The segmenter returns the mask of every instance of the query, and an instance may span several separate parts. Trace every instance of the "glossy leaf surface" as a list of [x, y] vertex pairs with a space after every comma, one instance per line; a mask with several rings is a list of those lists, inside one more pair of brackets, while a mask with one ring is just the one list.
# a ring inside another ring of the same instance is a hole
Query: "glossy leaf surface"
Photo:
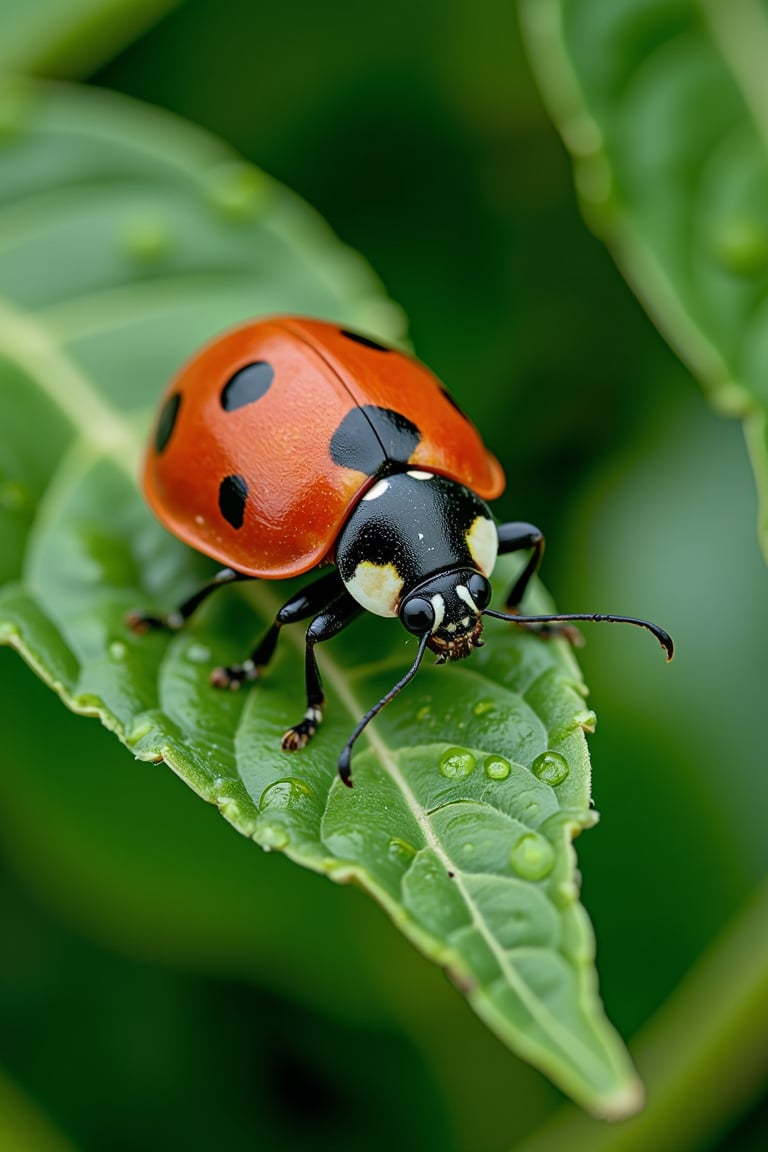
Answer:
[[344, 789], [334, 772], [338, 751], [361, 713], [392, 684], [412, 657], [413, 643], [393, 621], [365, 620], [320, 655], [328, 697], [328, 719], [310, 748], [295, 756], [279, 751], [279, 735], [302, 713], [303, 637], [288, 630], [271, 673], [258, 688], [237, 694], [216, 693], [207, 681], [211, 665], [240, 658], [289, 592], [276, 584], [224, 591], [181, 634], [134, 636], [125, 627], [126, 612], [140, 606], [167, 607], [183, 599], [212, 568], [165, 534], [148, 512], [134, 479], [153, 405], [174, 366], [208, 335], [249, 315], [286, 310], [324, 315], [392, 340], [400, 336], [400, 317], [359, 259], [343, 248], [296, 198], [185, 125], [112, 97], [27, 87], [16, 93], [0, 159], [0, 383], [0, 526], [3, 586], [0, 596], [0, 639], [14, 646], [77, 713], [98, 716], [140, 759], [163, 760], [246, 836], [338, 881], [354, 881], [375, 896], [407, 937], [446, 969], [490, 1028], [593, 1112], [617, 1116], [637, 1107], [641, 1092], [623, 1047], [604, 1017], [596, 994], [591, 927], [580, 904], [571, 837], [594, 821], [584, 729], [593, 725], [570, 650], [492, 621], [486, 647], [460, 666], [423, 669], [414, 685], [376, 721], [354, 759], [355, 790]]

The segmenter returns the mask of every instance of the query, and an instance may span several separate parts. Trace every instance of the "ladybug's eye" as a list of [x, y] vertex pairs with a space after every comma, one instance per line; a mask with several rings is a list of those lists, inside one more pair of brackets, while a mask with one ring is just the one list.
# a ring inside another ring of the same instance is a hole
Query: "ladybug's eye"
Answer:
[[435, 612], [430, 601], [422, 597], [414, 597], [403, 605], [400, 615], [403, 625], [411, 632], [421, 634], [431, 631], [435, 621]]
[[474, 602], [480, 610], [485, 609], [491, 601], [491, 588], [487, 579], [479, 573], [473, 573], [469, 578], [467, 582], [467, 587]]

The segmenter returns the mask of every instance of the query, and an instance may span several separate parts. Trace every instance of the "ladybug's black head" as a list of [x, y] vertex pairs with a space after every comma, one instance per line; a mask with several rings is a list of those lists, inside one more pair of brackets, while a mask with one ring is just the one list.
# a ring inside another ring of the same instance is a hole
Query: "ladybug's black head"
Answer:
[[366, 490], [351, 513], [338, 538], [335, 556], [340, 576], [352, 597], [367, 610], [381, 616], [399, 617], [409, 632], [429, 636], [428, 645], [443, 661], [465, 658], [478, 643], [481, 629], [480, 613], [491, 600], [488, 579], [493, 569], [498, 549], [498, 532], [488, 507], [475, 493], [448, 478], [421, 471], [412, 470], [383, 477]]
[[427, 646], [438, 654], [438, 663], [466, 658], [475, 647], [483, 646], [481, 612], [490, 604], [491, 588], [487, 578], [474, 569], [463, 568], [439, 574], [414, 587], [401, 602], [398, 614], [405, 628], [418, 635], [429, 634]]

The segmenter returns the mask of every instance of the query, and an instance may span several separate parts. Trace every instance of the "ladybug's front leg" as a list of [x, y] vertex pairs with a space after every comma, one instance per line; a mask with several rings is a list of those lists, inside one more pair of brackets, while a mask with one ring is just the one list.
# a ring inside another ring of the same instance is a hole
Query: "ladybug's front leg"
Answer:
[[306, 633], [305, 667], [307, 704], [303, 719], [286, 731], [281, 742], [283, 749], [294, 751], [303, 748], [316, 731], [322, 719], [325, 700], [319, 671], [314, 650], [316, 644], [327, 640], [336, 635], [362, 613], [363, 608], [346, 591], [313, 619]]
[[[505, 610], [516, 615], [529, 584], [539, 569], [545, 548], [545, 540], [541, 531], [533, 525], [525, 522], [512, 522], [498, 526], [499, 554], [507, 554], [515, 551], [530, 549], [532, 554], [506, 597]], [[578, 646], [583, 642], [578, 630], [563, 623], [534, 623], [526, 624], [521, 622], [520, 626], [547, 638], [559, 636]]]
[[531, 556], [506, 597], [505, 604], [506, 611], [514, 611], [519, 607], [529, 583], [538, 570], [543, 555], [545, 544], [544, 536], [538, 528], [531, 524], [523, 522], [511, 522], [498, 526], [499, 554], [507, 554], [515, 551], [531, 549]]

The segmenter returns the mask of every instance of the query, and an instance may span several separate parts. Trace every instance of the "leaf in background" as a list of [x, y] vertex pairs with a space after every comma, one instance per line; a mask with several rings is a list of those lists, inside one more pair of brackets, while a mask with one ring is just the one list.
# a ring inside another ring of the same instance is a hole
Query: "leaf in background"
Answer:
[[0, 1067], [0, 1146], [19, 1152], [75, 1152], [74, 1146], [56, 1130], [46, 1116], [39, 1111], [36, 1103], [29, 1099]]
[[217, 694], [208, 683], [209, 667], [241, 656], [289, 592], [267, 584], [223, 592], [180, 635], [134, 637], [124, 626], [126, 611], [140, 605], [170, 606], [191, 590], [210, 566], [169, 537], [152, 518], [137, 490], [135, 474], [151, 406], [177, 363], [212, 332], [249, 315], [286, 310], [322, 314], [393, 339], [399, 335], [400, 312], [382, 297], [368, 270], [296, 198], [182, 123], [105, 94], [29, 87], [16, 94], [13, 124], [0, 150], [0, 289], [9, 302], [0, 308], [0, 534], [5, 585], [0, 594], [0, 639], [13, 645], [76, 712], [100, 717], [139, 758], [165, 761], [246, 836], [340, 882], [355, 881], [375, 896], [409, 939], [446, 969], [490, 1028], [595, 1113], [617, 1117], [637, 1108], [642, 1090], [597, 998], [591, 927], [580, 904], [571, 837], [594, 822], [584, 731], [595, 719], [583, 706], [583, 685], [568, 649], [501, 625], [488, 627], [490, 644], [464, 665], [429, 670], [375, 723], [355, 760], [355, 791], [343, 788], [334, 771], [337, 754], [355, 721], [412, 659], [413, 644], [392, 621], [366, 620], [320, 655], [329, 699], [328, 720], [312, 745], [297, 757], [280, 751], [279, 736], [302, 709], [303, 636], [289, 629], [270, 675], [256, 691]]
[[663, 334], [701, 381], [714, 404], [725, 414], [743, 418], [760, 498], [759, 526], [763, 548], [768, 557], [768, 103], [764, 82], [768, 45], [768, 10], [761, 0], [573, 0], [524, 0], [521, 10], [530, 53], [551, 112], [574, 159], [576, 184], [587, 220], [608, 243], [620, 267]]
[[0, 22], [0, 73], [33, 73], [50, 72], [69, 77], [85, 75], [150, 26], [182, 0], [32, 0], [3, 0]]

